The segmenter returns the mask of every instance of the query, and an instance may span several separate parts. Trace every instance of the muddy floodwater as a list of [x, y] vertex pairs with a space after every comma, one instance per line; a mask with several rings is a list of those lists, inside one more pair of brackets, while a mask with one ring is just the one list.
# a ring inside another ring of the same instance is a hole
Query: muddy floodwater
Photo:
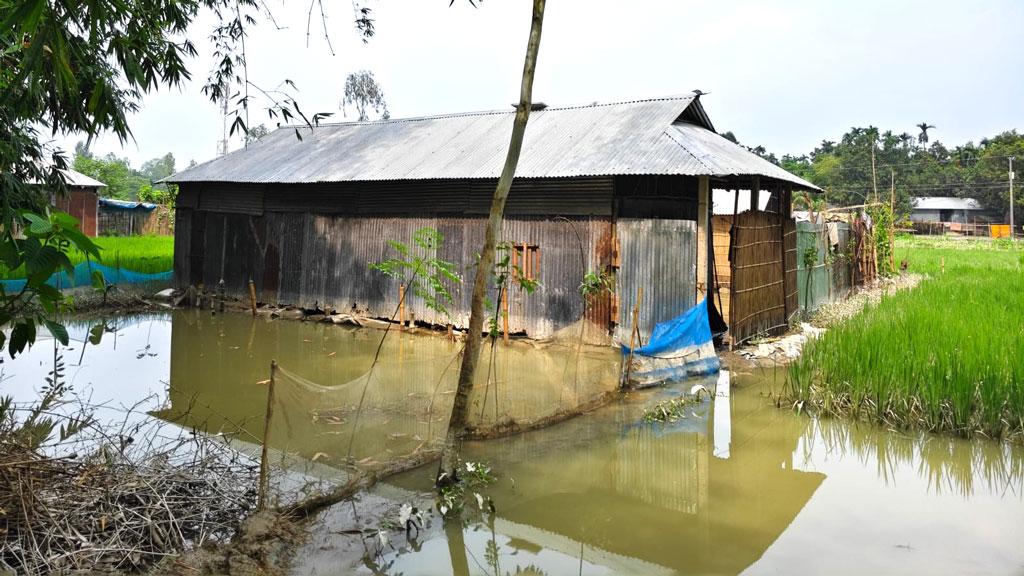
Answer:
[[[770, 396], [781, 386], [782, 373], [756, 370], [704, 380], [716, 395], [671, 424], [643, 422], [644, 408], [690, 389], [692, 382], [616, 396], [602, 407], [539, 429], [498, 439], [468, 442], [463, 457], [489, 463], [498, 481], [484, 490], [497, 509], [492, 518], [476, 514], [463, 526], [431, 520], [412, 542], [398, 544], [369, 561], [352, 552], [352, 534], [323, 531], [297, 560], [295, 573], [481, 574], [666, 574], [747, 573], [1024, 574], [1024, 449], [1006, 444], [891, 431], [834, 420], [818, 420], [776, 407]], [[103, 406], [100, 415], [116, 419], [138, 403], [132, 418], [152, 418], [235, 437], [243, 447], [255, 447], [262, 435], [271, 358], [279, 361], [270, 437], [278, 468], [323, 479], [344, 479], [344, 464], [362, 466], [403, 458], [433, 447], [443, 433], [454, 387], [458, 346], [439, 335], [391, 334], [371, 370], [382, 331], [193, 311], [108, 319], [109, 330], [99, 345], [81, 347], [91, 323], [71, 323], [72, 345], [61, 353], [74, 394]], [[570, 342], [489, 347], [472, 401], [473, 424], [483, 435], [552, 422], [599, 403], [616, 387], [619, 357], [616, 351], [575, 346]], [[31, 401], [53, 364], [53, 342], [42, 340], [26, 355], [0, 364], [0, 389], [20, 401]], [[430, 466], [391, 477], [364, 497], [396, 505], [425, 501], [433, 471]]]

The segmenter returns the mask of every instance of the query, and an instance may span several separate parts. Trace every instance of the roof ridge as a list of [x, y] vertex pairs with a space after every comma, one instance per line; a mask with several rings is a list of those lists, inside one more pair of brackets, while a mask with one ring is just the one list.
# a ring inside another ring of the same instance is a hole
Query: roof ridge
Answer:
[[[373, 121], [353, 121], [323, 122], [319, 123], [314, 127], [355, 126], [385, 124], [398, 124], [402, 123], [465, 117], [514, 114], [516, 109], [503, 109], [445, 113], [441, 114], [372, 120]], [[546, 107], [540, 110], [534, 110], [533, 113], [603, 107], [677, 100], [691, 100], [695, 99], [695, 94], [681, 94], [676, 95], [607, 102], [594, 102], [587, 104], [578, 104]], [[282, 124], [277, 129], [285, 129], [308, 128], [308, 124]]]
[[681, 148], [688, 154], [691, 156], [708, 171], [712, 171], [712, 167], [705, 163], [703, 159], [698, 156], [681, 142], [672, 136], [668, 129], [664, 129], [662, 133]]

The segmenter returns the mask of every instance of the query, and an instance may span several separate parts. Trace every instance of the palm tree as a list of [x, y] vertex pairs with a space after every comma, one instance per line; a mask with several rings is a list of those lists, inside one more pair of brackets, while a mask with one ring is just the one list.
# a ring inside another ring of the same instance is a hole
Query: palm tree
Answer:
[[929, 125], [926, 121], [921, 123], [916, 126], [921, 130], [918, 139], [919, 143], [924, 147], [928, 144], [929, 141], [928, 130], [936, 128], [937, 127], [933, 125]]

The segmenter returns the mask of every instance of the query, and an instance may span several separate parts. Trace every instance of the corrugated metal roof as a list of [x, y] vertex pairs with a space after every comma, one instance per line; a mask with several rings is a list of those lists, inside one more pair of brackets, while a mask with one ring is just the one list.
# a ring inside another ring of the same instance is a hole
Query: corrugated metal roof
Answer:
[[982, 206], [976, 199], [970, 198], [946, 197], [915, 197], [913, 200], [914, 209], [923, 210], [984, 210]]
[[60, 171], [64, 177], [67, 186], [90, 187], [105, 187], [107, 185], [86, 175], [71, 169], [62, 169]]
[[[481, 178], [498, 178], [503, 167], [515, 112], [510, 110], [372, 122], [329, 124], [313, 128], [298, 128], [303, 139], [296, 138], [294, 126], [277, 130], [246, 148], [180, 172], [166, 180], [173, 182], [306, 183], [329, 182]], [[693, 95], [532, 111], [516, 176], [522, 178], [542, 178], [639, 174], [728, 176], [735, 175], [759, 175], [787, 181], [809, 189], [813, 186], [714, 133], [706, 127], [677, 121], [692, 106], [687, 118], [707, 118], [697, 98]]]

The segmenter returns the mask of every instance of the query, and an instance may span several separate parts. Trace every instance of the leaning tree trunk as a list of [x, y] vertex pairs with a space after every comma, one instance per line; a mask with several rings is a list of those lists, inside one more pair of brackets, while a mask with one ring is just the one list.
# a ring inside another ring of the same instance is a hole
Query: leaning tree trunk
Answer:
[[439, 485], [455, 480], [460, 441], [467, 424], [468, 401], [483, 342], [484, 304], [488, 283], [494, 263], [497, 238], [500, 231], [505, 206], [517, 165], [532, 104], [532, 88], [542, 28], [545, 0], [534, 0], [532, 21], [522, 77], [520, 100], [516, 110], [511, 139], [504, 167], [493, 196], [483, 244], [475, 274], [468, 331], [456, 392], [437, 478]]

